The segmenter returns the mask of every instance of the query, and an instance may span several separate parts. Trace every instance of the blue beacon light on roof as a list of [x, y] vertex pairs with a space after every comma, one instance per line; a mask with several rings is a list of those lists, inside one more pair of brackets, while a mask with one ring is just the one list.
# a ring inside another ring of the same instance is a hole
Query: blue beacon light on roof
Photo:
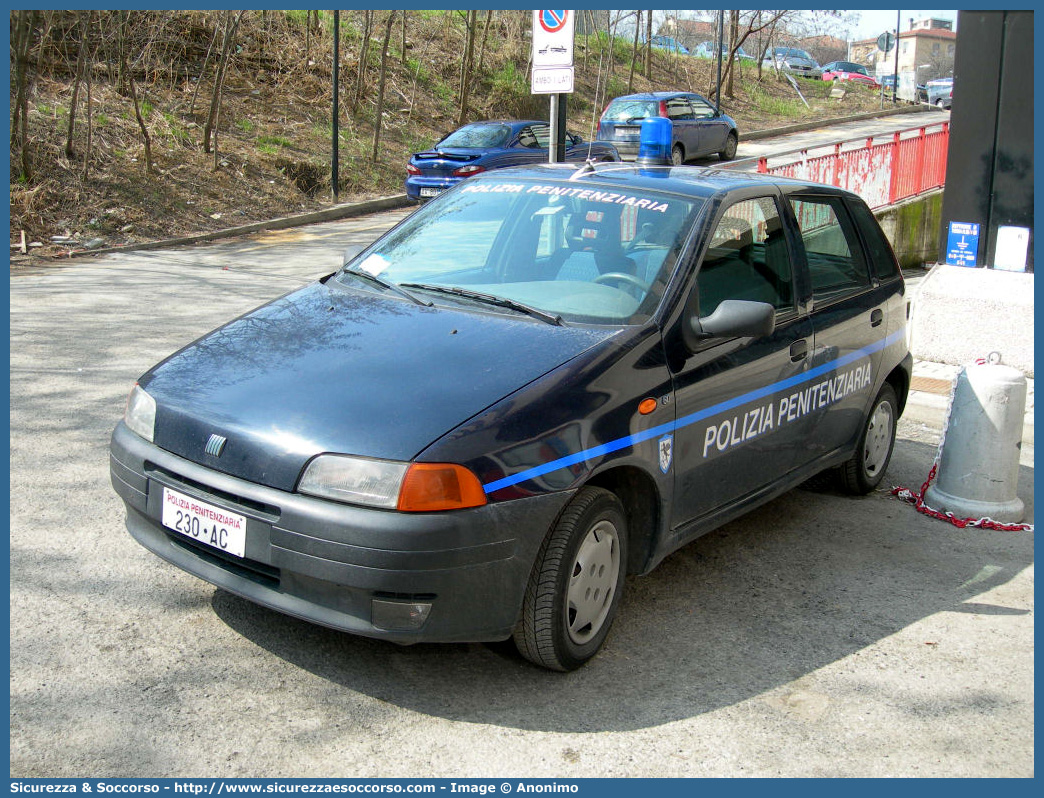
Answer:
[[673, 137], [672, 121], [663, 117], [651, 117], [643, 120], [640, 132], [639, 151], [637, 157], [638, 166], [671, 165], [670, 153]]

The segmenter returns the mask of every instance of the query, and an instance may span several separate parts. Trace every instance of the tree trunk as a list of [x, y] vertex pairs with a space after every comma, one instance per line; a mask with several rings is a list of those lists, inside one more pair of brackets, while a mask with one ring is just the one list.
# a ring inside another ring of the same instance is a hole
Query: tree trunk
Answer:
[[227, 12], [225, 34], [221, 54], [217, 65], [209, 115], [204, 128], [203, 139], [204, 151], [209, 153], [211, 149], [211, 136], [216, 126], [224, 78], [236, 30], [246, 10], [238, 12], [233, 21], [231, 16], [232, 12]]
[[739, 10], [729, 10], [729, 35], [728, 64], [726, 67], [726, 80], [725, 95], [730, 99], [734, 98], [734, 75], [735, 53], [738, 49], [739, 29]]
[[[87, 131], [85, 151], [83, 161], [83, 166], [82, 179], [87, 180], [92, 150], [93, 122], [92, 83], [93, 63], [97, 54], [97, 48], [95, 48], [86, 65], [85, 73], [86, 81], [86, 109]], [[89, 12], [88, 23], [90, 20], [90, 14], [93, 12]]]
[[472, 76], [472, 65], [474, 50], [474, 44], [477, 31], [477, 10], [467, 11], [466, 36], [465, 50], [462, 61], [460, 95], [460, 103], [457, 126], [463, 125], [467, 115], [470, 97], [470, 87]]
[[632, 54], [630, 67], [628, 76], [627, 89], [628, 94], [632, 93], [633, 83], [633, 78], [635, 70], [635, 64], [638, 58], [638, 43], [642, 12], [639, 9], [636, 13], [635, 31], [632, 46]]
[[15, 66], [16, 96], [12, 122], [12, 137], [19, 150], [21, 165], [21, 179], [28, 180], [31, 176], [30, 160], [28, 149], [28, 97], [30, 85], [29, 58], [33, 37], [33, 31], [40, 12], [35, 11], [17, 11], [15, 38]]
[[401, 24], [401, 44], [400, 63], [403, 67], [406, 65], [407, 53], [407, 12], [404, 8], [402, 11]]
[[72, 97], [70, 103], [65, 150], [66, 157], [71, 159], [74, 155], [73, 139], [75, 120], [80, 84], [83, 76], [84, 64], [86, 55], [90, 17], [92, 12], [89, 10], [84, 13], [81, 39], [74, 76]]
[[364, 24], [354, 93], [353, 92], [352, 109], [356, 109], [363, 99], [364, 91], [364, 77], [366, 70], [370, 40], [372, 33], [373, 10], [364, 10]]
[[135, 116], [141, 132], [144, 144], [146, 168], [146, 173], [151, 175], [153, 171], [152, 163], [151, 142], [149, 134], [146, 126], [141, 115], [135, 84], [133, 77], [130, 73], [129, 67], [125, 62], [124, 67], [124, 72], [127, 78], [133, 107], [134, 107]]
[[645, 76], [650, 80], [652, 76], [652, 26], [653, 22], [651, 10], [647, 13], [646, 20], [645, 64]]
[[194, 108], [200, 86], [202, 85], [203, 79], [214, 45], [217, 41], [220, 31], [220, 16], [218, 20], [215, 24], [214, 34], [213, 35], [198, 76], [190, 105], [189, 114], [190, 118], [194, 113]]
[[389, 14], [387, 21], [382, 45], [376, 114], [375, 118], [373, 148], [371, 159], [375, 164], [378, 159], [380, 136], [383, 124], [384, 97], [385, 91], [387, 55], [395, 14], [393, 9]]
[[479, 74], [482, 74], [484, 66], [484, 58], [488, 36], [491, 24], [493, 13], [492, 9], [486, 11], [487, 12], [480, 49], [479, 61], [477, 70]]

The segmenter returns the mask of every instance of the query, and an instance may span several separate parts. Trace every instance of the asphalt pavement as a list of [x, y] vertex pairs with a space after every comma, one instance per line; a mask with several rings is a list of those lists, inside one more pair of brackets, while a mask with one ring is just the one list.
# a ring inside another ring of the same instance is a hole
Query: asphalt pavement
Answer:
[[[826, 490], [797, 489], [678, 551], [649, 576], [628, 580], [619, 616], [603, 652], [575, 674], [555, 674], [534, 668], [502, 644], [396, 646], [334, 632], [267, 611], [178, 571], [138, 546], [123, 528], [123, 507], [108, 483], [107, 440], [135, 378], [158, 360], [232, 317], [334, 269], [345, 245], [367, 242], [408, 210], [203, 245], [78, 259], [12, 272], [10, 295], [11, 459], [10, 768], [12, 776], [586, 777], [591, 776], [1033, 776], [1033, 534], [958, 528], [921, 515], [883, 490], [857, 500]], [[943, 425], [942, 410], [903, 419], [887, 483], [918, 487], [929, 471]], [[1018, 493], [1033, 521], [1033, 447], [1027, 447], [1019, 471]]]

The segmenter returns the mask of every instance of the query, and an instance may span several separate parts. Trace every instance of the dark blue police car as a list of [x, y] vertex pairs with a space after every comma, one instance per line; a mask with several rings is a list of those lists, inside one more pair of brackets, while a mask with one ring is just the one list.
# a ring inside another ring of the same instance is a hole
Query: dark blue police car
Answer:
[[398, 642], [515, 640], [524, 657], [554, 670], [575, 669], [597, 653], [611, 627], [627, 574], [643, 574], [685, 543], [828, 469], [852, 493], [870, 492], [884, 477], [910, 381], [902, 278], [890, 246], [863, 201], [839, 189], [778, 178], [694, 168], [559, 164], [479, 174], [430, 202], [332, 274], [215, 330], [146, 372], [134, 387], [111, 442], [111, 482], [126, 504], [128, 531], [147, 548], [181, 568], [254, 602], [336, 629]]

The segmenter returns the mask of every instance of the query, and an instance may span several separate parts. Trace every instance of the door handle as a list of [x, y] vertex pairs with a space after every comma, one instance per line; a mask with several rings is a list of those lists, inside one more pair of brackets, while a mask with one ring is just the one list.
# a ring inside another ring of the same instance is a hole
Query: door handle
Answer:
[[876, 327], [880, 325], [883, 321], [883, 312], [880, 308], [872, 310], [870, 318], [872, 327]]
[[794, 342], [790, 347], [790, 358], [794, 363], [804, 359], [807, 355], [808, 348], [806, 339], [801, 339]]

